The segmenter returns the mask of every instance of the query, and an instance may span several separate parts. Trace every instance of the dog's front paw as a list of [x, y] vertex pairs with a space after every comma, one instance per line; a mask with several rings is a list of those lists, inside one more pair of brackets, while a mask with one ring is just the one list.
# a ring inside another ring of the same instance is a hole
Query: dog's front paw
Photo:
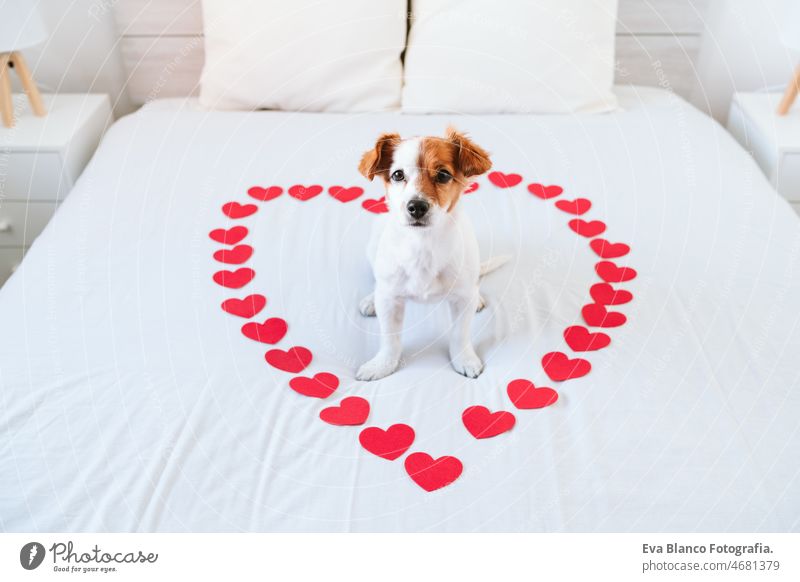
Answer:
[[381, 379], [393, 373], [398, 366], [398, 361], [378, 355], [361, 366], [356, 373], [356, 379], [363, 381], [369, 381]]
[[479, 357], [473, 352], [469, 354], [461, 354], [455, 357], [451, 358], [451, 364], [455, 371], [464, 376], [471, 378], [477, 378], [483, 372], [484, 366]]
[[374, 295], [371, 293], [360, 301], [359, 306], [359, 311], [363, 316], [368, 317], [374, 317], [376, 313], [374, 302]]

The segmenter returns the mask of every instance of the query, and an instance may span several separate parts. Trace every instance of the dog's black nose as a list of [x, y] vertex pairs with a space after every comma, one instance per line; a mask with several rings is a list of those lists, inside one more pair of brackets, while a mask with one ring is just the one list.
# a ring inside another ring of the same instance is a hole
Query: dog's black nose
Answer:
[[413, 218], [418, 220], [425, 216], [428, 211], [430, 207], [429, 203], [424, 200], [419, 199], [415, 199], [408, 202], [407, 207], [407, 211]]

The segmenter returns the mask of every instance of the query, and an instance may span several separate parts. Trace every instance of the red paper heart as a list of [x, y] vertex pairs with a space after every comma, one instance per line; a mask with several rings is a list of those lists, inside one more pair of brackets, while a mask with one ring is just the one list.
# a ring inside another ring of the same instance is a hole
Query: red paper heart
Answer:
[[413, 443], [415, 438], [415, 432], [411, 427], [405, 424], [395, 424], [384, 430], [378, 427], [369, 427], [361, 431], [359, 435], [359, 441], [364, 449], [375, 455], [388, 460], [395, 460], [404, 454]]
[[237, 316], [249, 319], [257, 314], [263, 309], [266, 304], [266, 299], [263, 295], [257, 294], [253, 294], [241, 299], [232, 298], [224, 301], [221, 305], [222, 309], [226, 312]]
[[562, 194], [563, 190], [560, 186], [554, 185], [547, 186], [537, 183], [533, 183], [528, 186], [528, 191], [532, 194], [542, 199], [548, 199], [556, 197]]
[[243, 218], [254, 214], [259, 208], [253, 204], [247, 204], [243, 205], [237, 202], [228, 202], [221, 207], [224, 214], [233, 219]]
[[579, 235], [589, 238], [596, 236], [604, 232], [607, 226], [601, 221], [597, 220], [588, 222], [581, 219], [573, 219], [568, 223], [570, 228]]
[[581, 312], [586, 324], [593, 327], [601, 327], [605, 328], [622, 326], [626, 321], [626, 316], [618, 312], [608, 312], [604, 305], [596, 303], [592, 303], [584, 306]]
[[628, 290], [615, 290], [609, 283], [595, 283], [590, 289], [590, 294], [595, 302], [605, 305], [619, 305], [627, 303], [632, 300], [633, 296]]
[[479, 182], [471, 182], [463, 192], [463, 194], [468, 194], [478, 190], [479, 186]]
[[323, 372], [317, 374], [312, 378], [298, 376], [290, 380], [289, 384], [292, 389], [302, 395], [312, 397], [323, 399], [328, 397], [335, 392], [339, 385], [339, 381], [338, 377], [331, 373]]
[[418, 452], [409, 455], [405, 461], [405, 469], [414, 482], [426, 491], [431, 492], [451, 484], [461, 475], [463, 468], [461, 461], [451, 456], [443, 456], [436, 459], [425, 453]]
[[596, 264], [595, 269], [598, 275], [605, 281], [609, 283], [619, 283], [628, 281], [636, 277], [637, 273], [634, 269], [626, 267], [620, 267], [610, 261], [602, 261]]
[[515, 424], [515, 417], [511, 412], [501, 411], [492, 412], [487, 408], [483, 406], [471, 406], [464, 410], [462, 414], [462, 422], [472, 436], [478, 439], [490, 438], [511, 430]]
[[569, 346], [573, 351], [580, 352], [593, 351], [601, 349], [609, 345], [611, 340], [609, 336], [601, 332], [592, 333], [586, 328], [582, 326], [576, 325], [565, 329], [563, 334], [566, 341]]
[[555, 206], [559, 209], [567, 213], [575, 215], [581, 215], [588, 211], [591, 207], [591, 201], [584, 198], [578, 198], [572, 201], [564, 200], [556, 201]]
[[322, 410], [319, 415], [320, 419], [329, 424], [340, 426], [357, 426], [365, 423], [369, 415], [370, 407], [369, 403], [366, 399], [359, 397], [347, 397], [342, 400], [338, 406], [329, 407]]
[[589, 361], [580, 358], [570, 359], [564, 354], [560, 352], [551, 352], [542, 357], [542, 365], [544, 370], [550, 379], [554, 381], [564, 381], [582, 377], [589, 373], [591, 369], [591, 365]]
[[286, 334], [288, 327], [286, 321], [280, 318], [270, 318], [262, 323], [254, 322], [250, 322], [243, 325], [241, 329], [242, 333], [250, 339], [263, 343], [274, 344], [280, 341]]
[[339, 186], [333, 186], [328, 189], [330, 195], [337, 200], [344, 203], [354, 200], [362, 195], [364, 191], [361, 187], [354, 187], [346, 188]]
[[488, 174], [488, 178], [491, 183], [500, 188], [507, 188], [517, 186], [522, 180], [522, 176], [513, 173], [507, 174], [497, 171]]
[[231, 249], [220, 249], [214, 253], [213, 258], [219, 262], [227, 264], [241, 264], [247, 261], [252, 256], [253, 248], [248, 245], [238, 245]]
[[625, 255], [630, 251], [630, 247], [624, 243], [611, 243], [604, 239], [599, 238], [590, 241], [590, 246], [592, 249], [599, 257], [607, 259], [620, 257]]
[[311, 351], [304, 347], [299, 346], [295, 346], [286, 351], [278, 349], [273, 349], [266, 352], [265, 357], [266, 361], [272, 366], [280, 370], [292, 373], [298, 373], [304, 370], [311, 362], [313, 357]]
[[558, 398], [558, 393], [550, 387], [535, 387], [533, 383], [525, 379], [518, 379], [510, 382], [507, 387], [507, 393], [514, 406], [520, 409], [540, 409], [554, 404]]
[[248, 191], [248, 195], [255, 199], [262, 201], [268, 201], [278, 197], [283, 193], [283, 188], [275, 186], [265, 188], [256, 186], [250, 188]]
[[228, 245], [234, 245], [238, 243], [246, 237], [248, 233], [248, 229], [243, 226], [236, 226], [226, 230], [221, 228], [213, 230], [209, 233], [211, 239], [217, 242]]
[[213, 281], [224, 287], [236, 289], [240, 288], [252, 281], [256, 272], [249, 268], [241, 268], [234, 271], [224, 270], [216, 272], [213, 276]]
[[367, 199], [362, 202], [362, 207], [369, 212], [377, 214], [386, 213], [389, 211], [388, 207], [386, 203], [385, 197], [378, 199]]
[[306, 201], [320, 194], [323, 190], [322, 186], [316, 185], [307, 186], [299, 185], [291, 186], [288, 191], [290, 196], [302, 201]]

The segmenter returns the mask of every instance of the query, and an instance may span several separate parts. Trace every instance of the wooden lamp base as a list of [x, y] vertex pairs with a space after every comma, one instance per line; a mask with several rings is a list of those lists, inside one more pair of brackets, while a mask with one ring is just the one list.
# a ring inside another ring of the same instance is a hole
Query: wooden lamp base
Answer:
[[800, 67], [799, 65], [788, 85], [778, 108], [777, 113], [782, 116], [787, 114], [800, 91]]
[[4, 125], [9, 128], [14, 126], [13, 106], [10, 75], [11, 67], [15, 69], [29, 100], [34, 114], [40, 117], [46, 115], [46, 111], [41, 96], [21, 52], [11, 52], [9, 53], [0, 53], [0, 113]]

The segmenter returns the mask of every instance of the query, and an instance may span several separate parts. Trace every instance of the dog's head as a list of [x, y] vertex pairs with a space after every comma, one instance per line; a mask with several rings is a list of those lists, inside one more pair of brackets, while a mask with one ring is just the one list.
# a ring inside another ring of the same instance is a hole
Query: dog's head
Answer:
[[364, 154], [359, 165], [359, 171], [370, 180], [378, 176], [383, 179], [386, 186], [386, 199], [391, 215], [403, 225], [413, 228], [423, 228], [441, 223], [455, 207], [463, 191], [469, 184], [468, 178], [485, 173], [491, 166], [489, 154], [463, 134], [449, 127], [444, 137], [417, 137], [405, 139], [394, 133], [381, 134], [373, 148]]

